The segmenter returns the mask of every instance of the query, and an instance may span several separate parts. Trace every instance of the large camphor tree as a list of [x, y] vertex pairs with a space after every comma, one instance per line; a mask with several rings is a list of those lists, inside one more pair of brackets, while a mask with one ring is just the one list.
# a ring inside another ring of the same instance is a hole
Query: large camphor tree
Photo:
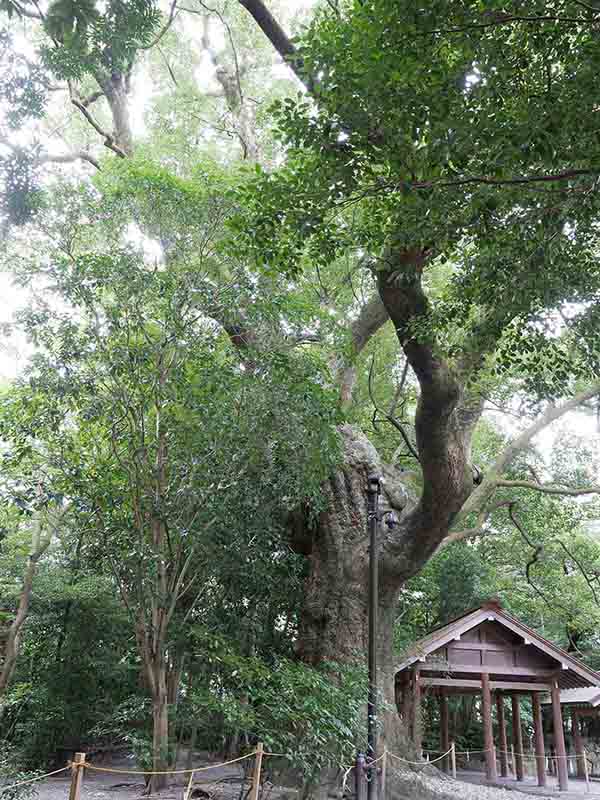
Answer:
[[[400, 526], [380, 533], [380, 654], [385, 698], [393, 702], [393, 628], [399, 592], [445, 541], [485, 536], [525, 490], [581, 496], [598, 491], [597, 483], [567, 485], [521, 469], [507, 473], [543, 429], [572, 410], [595, 401], [599, 391], [597, 189], [599, 175], [597, 130], [600, 9], [593, 3], [448, 2], [332, 1], [314, 10], [312, 22], [293, 40], [262, 0], [209, 4], [174, 0], [161, 10], [150, 0], [105, 3], [2, 1], [11, 29], [25, 25], [35, 43], [35, 59], [6, 38], [4, 96], [21, 102], [6, 120], [6, 216], [15, 223], [35, 226], [34, 178], [55, 163], [83, 162], [100, 171], [108, 158], [126, 161], [147, 153], [184, 180], [194, 160], [214, 146], [216, 125], [230, 144], [224, 160], [238, 158], [256, 169], [241, 168], [219, 255], [243, 261], [261, 288], [260, 276], [280, 281], [303, 301], [315, 286], [318, 306], [302, 331], [292, 331], [281, 313], [279, 337], [294, 346], [315, 347], [328, 364], [327, 381], [337, 384], [346, 424], [340, 425], [341, 455], [338, 468], [323, 487], [324, 510], [298, 509], [289, 519], [290, 541], [308, 560], [304, 608], [300, 612], [297, 652], [310, 665], [329, 659], [352, 662], [363, 658], [366, 639], [367, 557], [365, 483], [369, 471], [385, 475], [384, 502], [400, 512]], [[490, 402], [522, 411], [519, 429], [484, 473], [471, 461], [471, 441]], [[11, 132], [32, 115], [43, 120], [46, 96], [61, 92], [80, 117], [67, 131], [68, 148], [55, 152], [49, 143], [26, 145]], [[273, 342], [252, 324], [251, 301], [213, 313], [248, 370], [255, 353]], [[152, 143], [136, 140], [131, 123], [136, 97], [150, 64], [154, 78]], [[382, 367], [388, 392], [375, 414], [391, 423], [388, 433], [366, 438], [365, 394], [375, 395]], [[298, 85], [275, 78], [262, 35], [296, 75]], [[391, 748], [400, 729], [395, 713], [384, 723]], [[384, 355], [366, 377], [366, 355], [377, 347]], [[269, 116], [257, 98], [277, 100]], [[164, 236], [159, 241], [168, 264], [170, 241]]]
[[[262, 178], [245, 244], [274, 268], [293, 276], [312, 263], [322, 270], [350, 253], [373, 274], [376, 292], [350, 322], [355, 357], [388, 317], [394, 326], [400, 352], [418, 384], [412, 451], [419, 465], [420, 500], [405, 507], [398, 530], [382, 533], [380, 568], [381, 653], [388, 701], [393, 697], [392, 627], [399, 591], [445, 540], [484, 536], [492, 515], [516, 502], [503, 489], [582, 495], [599, 487], [549, 484], [530, 474], [508, 479], [506, 472], [545, 426], [598, 394], [598, 292], [596, 91], [593, 76], [598, 59], [598, 9], [588, 4], [446, 3], [420, 4], [380, 2], [341, 3], [320, 12], [296, 45], [287, 39], [261, 2], [244, 2], [245, 7], [306, 86], [308, 94], [279, 104], [275, 115], [288, 150], [286, 166]], [[366, 557], [364, 485], [367, 470], [380, 468], [375, 452], [353, 440], [346, 449], [346, 462], [328, 487], [329, 507], [314, 530], [301, 653], [312, 661], [365, 648]], [[471, 461], [471, 442], [487, 400], [521, 392], [536, 398], [538, 413], [499, 454], [484, 475]], [[403, 504], [390, 474], [385, 492], [391, 505]], [[343, 369], [342, 399], [350, 400], [352, 374]], [[406, 437], [393, 412], [383, 412]]]

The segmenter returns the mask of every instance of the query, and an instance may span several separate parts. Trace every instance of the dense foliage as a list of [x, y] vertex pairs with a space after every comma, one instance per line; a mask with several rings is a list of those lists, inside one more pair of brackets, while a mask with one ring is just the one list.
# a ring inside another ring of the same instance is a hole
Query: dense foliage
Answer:
[[[592, 2], [515, 3], [351, 1], [319, 3], [294, 19], [290, 3], [272, 4], [281, 27], [258, 0], [203, 2], [28, 0], [0, 0], [0, 152], [2, 255], [19, 306], [4, 328], [29, 354], [0, 394], [0, 654], [1, 777], [64, 762], [76, 748], [125, 749], [144, 767], [163, 771], [203, 750], [232, 758], [262, 742], [301, 774], [309, 793], [325, 768], [346, 766], [363, 740], [366, 557], [363, 485], [369, 467], [386, 471], [385, 503], [400, 513], [399, 533], [382, 535], [381, 575], [386, 666], [415, 640], [494, 595], [533, 628], [599, 667], [600, 545], [597, 540], [599, 451], [594, 422], [600, 388], [597, 124], [598, 12]], [[480, 745], [477, 704], [460, 700], [452, 705], [456, 735], [464, 748]], [[563, 434], [535, 439], [562, 418]], [[432, 703], [425, 710], [434, 732], [438, 713]], [[385, 689], [384, 712], [395, 712]]]

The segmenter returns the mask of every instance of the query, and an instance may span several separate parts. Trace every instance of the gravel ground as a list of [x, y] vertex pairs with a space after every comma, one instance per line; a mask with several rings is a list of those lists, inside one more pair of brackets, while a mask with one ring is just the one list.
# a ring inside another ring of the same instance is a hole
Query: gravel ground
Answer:
[[[143, 779], [134, 774], [122, 774], [85, 769], [81, 792], [81, 800], [130, 800], [149, 799], [144, 793], [146, 788]], [[238, 764], [227, 767], [215, 767], [195, 775], [194, 786], [202, 790], [196, 800], [239, 800], [243, 779], [243, 770]], [[37, 800], [68, 800], [71, 777], [69, 772], [65, 772], [37, 784]], [[175, 776], [167, 789], [150, 797], [162, 800], [182, 800], [188, 776]], [[129, 759], [123, 757], [107, 763], [99, 763], [98, 767], [118, 770], [135, 770], [139, 768]], [[210, 761], [195, 761], [193, 766], [210, 766]]]
[[[542, 795], [534, 795], [514, 792], [510, 789], [497, 788], [454, 780], [448, 777], [414, 772], [396, 772], [394, 776], [394, 787], [391, 793], [391, 800], [528, 800], [550, 800], [557, 795], [552, 794]], [[564, 794], [560, 797], [565, 798]]]
[[[389, 800], [528, 800], [550, 800], [559, 796], [557, 792], [528, 794], [521, 791], [516, 792], [511, 788], [494, 788], [471, 782], [455, 781], [429, 768], [426, 773], [391, 770], [389, 774]], [[81, 800], [139, 800], [144, 797], [145, 785], [136, 775], [124, 775], [86, 770], [81, 793]], [[193, 785], [198, 789], [197, 800], [240, 800], [245, 794], [242, 790], [243, 771], [238, 764], [227, 767], [217, 767], [197, 775]], [[70, 783], [70, 773], [65, 773], [38, 783], [37, 800], [68, 800]], [[155, 800], [183, 800], [186, 781], [182, 775], [165, 790], [151, 797]], [[298, 797], [295, 790], [277, 786], [267, 788], [260, 800], [294, 800]], [[110, 763], [110, 769], [136, 769], [127, 759]], [[561, 800], [581, 797], [580, 787], [574, 787], [575, 791], [560, 794]], [[339, 786], [338, 791], [329, 793], [329, 798], [342, 798]], [[600, 788], [591, 795], [600, 797]], [[469, 775], [469, 781], [477, 780], [477, 776]]]

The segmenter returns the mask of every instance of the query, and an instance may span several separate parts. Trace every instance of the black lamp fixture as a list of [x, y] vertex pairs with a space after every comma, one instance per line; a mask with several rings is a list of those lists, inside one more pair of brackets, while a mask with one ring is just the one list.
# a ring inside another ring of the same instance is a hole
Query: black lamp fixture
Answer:
[[383, 480], [379, 475], [371, 473], [368, 477], [367, 496], [367, 518], [369, 533], [369, 614], [368, 637], [368, 692], [367, 717], [367, 799], [377, 800], [377, 698], [378, 690], [377, 679], [378, 597], [378, 548], [377, 531], [379, 522], [383, 521], [390, 532], [400, 523], [397, 515], [391, 510], [380, 514], [378, 508]]

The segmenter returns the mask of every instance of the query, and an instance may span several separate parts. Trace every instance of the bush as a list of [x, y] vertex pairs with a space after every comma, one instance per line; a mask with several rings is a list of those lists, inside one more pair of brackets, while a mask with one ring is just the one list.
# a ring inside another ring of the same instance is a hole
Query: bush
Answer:
[[193, 717], [207, 720], [210, 727], [219, 724], [225, 737], [244, 735], [251, 743], [262, 741], [267, 751], [286, 754], [287, 765], [299, 770], [309, 780], [325, 768], [338, 768], [353, 761], [364, 726], [363, 713], [367, 689], [365, 671], [361, 668], [351, 668], [334, 663], [326, 663], [318, 669], [283, 658], [269, 664], [257, 657], [242, 657], [222, 645], [214, 656], [219, 665], [218, 679], [205, 686], [195, 688], [190, 697]]
[[0, 788], [1, 794], [3, 800], [27, 800], [36, 796], [37, 792], [37, 785], [34, 783], [8, 790], [2, 787], [12, 785], [35, 777], [41, 773], [38, 771], [32, 771], [25, 769], [22, 758], [17, 749], [8, 742], [4, 740], [0, 740]]

